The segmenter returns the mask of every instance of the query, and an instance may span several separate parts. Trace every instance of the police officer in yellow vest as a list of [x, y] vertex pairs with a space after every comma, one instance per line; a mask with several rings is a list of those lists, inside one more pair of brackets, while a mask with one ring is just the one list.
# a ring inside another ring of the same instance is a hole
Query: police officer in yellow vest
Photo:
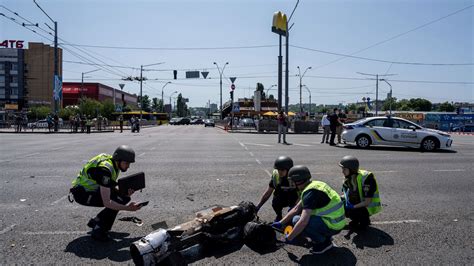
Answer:
[[342, 172], [345, 177], [345, 180], [342, 189], [344, 193], [345, 209], [346, 216], [352, 220], [349, 224], [351, 229], [356, 230], [365, 229], [370, 223], [370, 216], [376, 214], [382, 210], [378, 187], [374, 174], [368, 171], [359, 169], [359, 162], [357, 158], [353, 156], [344, 156], [338, 165], [342, 168]]
[[325, 183], [320, 181], [311, 181], [311, 175], [309, 170], [306, 166], [298, 165], [291, 168], [289, 172], [288, 178], [299, 189], [301, 198], [297, 205], [280, 221], [271, 225], [277, 228], [284, 228], [282, 226], [291, 222], [294, 226], [292, 232], [285, 236], [285, 242], [292, 243], [298, 236], [303, 235], [310, 238], [312, 243], [311, 253], [316, 254], [321, 254], [333, 247], [332, 240], [332, 236], [337, 234], [346, 226], [343, 202], [337, 192], [335, 191]]
[[298, 196], [297, 192], [295, 188], [290, 186], [287, 176], [290, 168], [293, 167], [293, 161], [290, 157], [286, 156], [279, 156], [274, 163], [274, 168], [271, 179], [269, 183], [268, 187], [264, 194], [263, 194], [257, 207], [257, 212], [266, 202], [273, 193], [272, 206], [276, 214], [275, 222], [282, 219], [282, 211], [284, 207], [289, 207], [291, 208], [295, 206], [298, 200]]
[[138, 211], [141, 207], [134, 202], [130, 202], [130, 197], [134, 192], [131, 188], [128, 192], [128, 195], [121, 195], [118, 191], [117, 186], [117, 182], [119, 171], [126, 172], [131, 163], [135, 163], [135, 153], [133, 149], [125, 145], [121, 145], [115, 151], [113, 155], [104, 154], [100, 154], [92, 158], [82, 169], [72, 183], [73, 187], [71, 191], [74, 197], [75, 201], [82, 205], [97, 207], [105, 207], [96, 217], [91, 219], [87, 224], [92, 230], [91, 236], [95, 239], [101, 241], [106, 241], [110, 240], [108, 233], [111, 229], [117, 215], [120, 210], [133, 211]]

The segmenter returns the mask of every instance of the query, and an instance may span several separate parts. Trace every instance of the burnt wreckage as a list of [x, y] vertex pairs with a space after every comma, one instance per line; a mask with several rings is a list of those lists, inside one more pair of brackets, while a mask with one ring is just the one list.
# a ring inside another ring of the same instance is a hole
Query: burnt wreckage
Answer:
[[238, 205], [228, 207], [216, 206], [197, 212], [196, 216], [193, 220], [180, 224], [169, 229], [161, 229], [156, 230], [132, 244], [130, 248], [131, 255], [134, 263], [138, 265], [177, 264], [184, 264], [184, 259], [180, 252], [197, 245], [204, 249], [210, 250], [227, 245], [239, 243], [244, 243], [252, 249], [258, 251], [258, 250], [274, 248], [276, 245], [276, 234], [270, 225], [259, 221], [256, 212], [256, 208], [254, 204], [250, 202], [242, 202]]

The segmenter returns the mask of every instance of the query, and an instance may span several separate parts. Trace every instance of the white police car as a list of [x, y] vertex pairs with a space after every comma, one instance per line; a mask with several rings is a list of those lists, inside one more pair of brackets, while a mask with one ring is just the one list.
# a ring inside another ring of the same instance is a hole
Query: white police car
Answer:
[[371, 145], [384, 145], [401, 146], [419, 148], [426, 151], [432, 151], [438, 148], [450, 148], [453, 141], [449, 134], [436, 130], [424, 128], [410, 121], [401, 118], [386, 116], [388, 117], [375, 117], [367, 118], [348, 124], [344, 125], [344, 130], [342, 134], [342, 138], [345, 143], [354, 143], [361, 148], [367, 148]]

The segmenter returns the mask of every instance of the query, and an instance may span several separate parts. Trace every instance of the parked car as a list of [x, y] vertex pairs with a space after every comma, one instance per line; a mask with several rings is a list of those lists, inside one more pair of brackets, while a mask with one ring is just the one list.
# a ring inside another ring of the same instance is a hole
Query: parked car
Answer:
[[[48, 128], [48, 124], [46, 119], [42, 119], [35, 122], [28, 123], [27, 126], [29, 128], [33, 128], [31, 129], [38, 128]], [[59, 118], [59, 125], [60, 127], [63, 126], [63, 119], [61, 118]]]
[[204, 125], [205, 127], [212, 126], [210, 127], [215, 127], [215, 123], [213, 119], [205, 119], [204, 121]]
[[439, 148], [450, 148], [452, 144], [453, 140], [450, 135], [444, 132], [432, 129], [424, 128], [410, 121], [401, 118], [386, 116], [388, 117], [375, 117], [367, 118], [348, 124], [344, 125], [344, 130], [342, 134], [342, 138], [345, 143], [354, 143], [361, 148], [367, 148], [371, 145], [385, 145], [400, 146], [420, 148], [426, 151], [432, 151]]
[[169, 122], [170, 125], [176, 125], [176, 123], [181, 119], [179, 118], [171, 118], [171, 120]]
[[204, 123], [202, 119], [200, 118], [195, 119], [191, 120], [190, 124], [195, 125], [202, 124]]
[[177, 125], [189, 125], [191, 121], [190, 120], [189, 118], [179, 118], [179, 120], [174, 124]]
[[240, 120], [239, 125], [239, 126], [244, 127], [255, 127], [255, 123], [253, 119], [249, 118], [244, 118]]

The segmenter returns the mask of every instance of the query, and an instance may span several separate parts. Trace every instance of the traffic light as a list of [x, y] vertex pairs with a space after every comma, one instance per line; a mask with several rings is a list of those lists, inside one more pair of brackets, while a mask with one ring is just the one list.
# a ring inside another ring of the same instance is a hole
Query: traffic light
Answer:
[[177, 70], [173, 70], [174, 79], [176, 80], [177, 78]]

